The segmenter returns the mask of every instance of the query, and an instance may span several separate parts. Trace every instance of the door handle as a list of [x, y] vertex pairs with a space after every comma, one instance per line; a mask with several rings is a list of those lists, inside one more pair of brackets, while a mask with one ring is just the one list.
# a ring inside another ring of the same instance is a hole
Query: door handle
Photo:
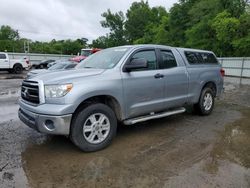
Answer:
[[159, 78], [163, 78], [165, 76], [162, 74], [158, 73], [154, 75], [154, 78], [159, 79]]

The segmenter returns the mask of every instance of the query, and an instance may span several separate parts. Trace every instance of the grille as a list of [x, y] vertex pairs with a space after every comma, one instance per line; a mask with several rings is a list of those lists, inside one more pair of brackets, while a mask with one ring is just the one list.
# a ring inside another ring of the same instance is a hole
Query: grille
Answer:
[[34, 81], [30, 81], [24, 80], [22, 83], [21, 91], [21, 95], [22, 99], [23, 99], [29, 102], [33, 103], [38, 104], [40, 103], [39, 98], [39, 89], [38, 82]]

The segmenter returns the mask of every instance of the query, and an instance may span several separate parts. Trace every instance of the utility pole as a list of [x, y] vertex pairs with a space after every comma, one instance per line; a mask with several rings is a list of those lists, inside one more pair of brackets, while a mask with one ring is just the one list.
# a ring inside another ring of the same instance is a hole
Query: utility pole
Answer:
[[24, 51], [25, 53], [29, 53], [29, 41], [24, 41]]

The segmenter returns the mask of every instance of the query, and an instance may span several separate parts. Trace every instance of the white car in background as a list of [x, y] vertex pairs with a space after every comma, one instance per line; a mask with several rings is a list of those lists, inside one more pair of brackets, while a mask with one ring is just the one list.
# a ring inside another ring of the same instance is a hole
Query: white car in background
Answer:
[[8, 53], [2, 52], [0, 52], [0, 71], [9, 71], [7, 72], [12, 73], [21, 74], [24, 69], [28, 70], [31, 66], [31, 65], [28, 58], [26, 57], [21, 58], [23, 59], [10, 59]]

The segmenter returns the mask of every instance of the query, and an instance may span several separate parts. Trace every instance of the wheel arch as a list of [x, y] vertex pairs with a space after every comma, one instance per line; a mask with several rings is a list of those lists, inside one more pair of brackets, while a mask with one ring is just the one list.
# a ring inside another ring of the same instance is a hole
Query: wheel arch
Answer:
[[202, 90], [207, 87], [211, 88], [213, 92], [213, 96], [216, 97], [217, 91], [217, 87], [215, 82], [213, 81], [207, 81], [206, 83], [205, 81], [200, 91], [200, 95], [202, 91]]
[[73, 117], [80, 111], [90, 105], [96, 103], [100, 103], [105, 104], [111, 108], [114, 112], [116, 116], [118, 121], [121, 121], [123, 119], [123, 115], [121, 106], [117, 99], [114, 97], [110, 95], [95, 95], [97, 96], [92, 96], [87, 98], [80, 103], [75, 110], [73, 114]]
[[23, 65], [22, 64], [18, 62], [19, 63], [14, 63], [12, 68], [14, 68], [16, 66], [21, 66], [23, 69]]

